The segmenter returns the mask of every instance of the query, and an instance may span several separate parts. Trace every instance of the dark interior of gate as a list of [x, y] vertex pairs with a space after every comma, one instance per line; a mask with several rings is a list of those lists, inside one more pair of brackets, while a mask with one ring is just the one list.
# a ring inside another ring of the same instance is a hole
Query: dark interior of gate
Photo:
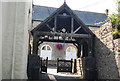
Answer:
[[[48, 42], [65, 43], [71, 43], [75, 45], [78, 50], [77, 53], [77, 58], [81, 58], [82, 60], [83, 78], [86, 79], [93, 79], [97, 78], [96, 73], [97, 75], [95, 64], [94, 51], [93, 46], [94, 48], [94, 35], [90, 29], [84, 25], [84, 24], [73, 12], [67, 5], [65, 2], [60, 8], [59, 8], [44, 21], [38, 25], [38, 26], [31, 30], [31, 34], [33, 38], [33, 45], [31, 54], [29, 54], [28, 63], [28, 68], [27, 72], [29, 80], [30, 79], [38, 79], [40, 72], [39, 72], [42, 67], [42, 71], [47, 72], [47, 58], [46, 60], [42, 60], [38, 55], [38, 46], [44, 42]], [[57, 68], [57, 72], [62, 72], [60, 71], [67, 72], [73, 72], [71, 71], [72, 67], [70, 66], [69, 68], [65, 66], [60, 67], [60, 62], [63, 63], [67, 63], [67, 62], [71, 63], [74, 61], [68, 61], [61, 59], [58, 58]], [[76, 64], [74, 64], [74, 72], [76, 72]], [[76, 62], [75, 60], [74, 62]]]

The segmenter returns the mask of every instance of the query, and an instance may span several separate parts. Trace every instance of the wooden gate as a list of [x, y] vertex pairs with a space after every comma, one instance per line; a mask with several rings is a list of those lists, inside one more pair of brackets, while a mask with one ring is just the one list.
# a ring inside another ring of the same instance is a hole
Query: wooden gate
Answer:
[[72, 74], [72, 66], [73, 60], [72, 59], [70, 60], [63, 60], [57, 59], [57, 73], [60, 72], [71, 72]]
[[41, 72], [46, 72], [47, 73], [48, 60], [48, 56], [46, 59], [41, 58]]

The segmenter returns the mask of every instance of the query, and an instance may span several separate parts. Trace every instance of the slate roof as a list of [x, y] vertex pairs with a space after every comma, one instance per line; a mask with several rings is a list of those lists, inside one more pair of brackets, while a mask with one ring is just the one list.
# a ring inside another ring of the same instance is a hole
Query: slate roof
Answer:
[[[85, 11], [78, 11], [74, 10], [73, 12], [82, 20], [85, 25], [89, 26], [93, 26], [98, 27], [102, 25], [103, 24], [94, 24], [96, 23], [101, 22], [105, 20], [106, 20], [107, 16], [106, 14], [100, 13], [91, 12]], [[55, 8], [43, 6], [34, 5], [33, 7], [33, 11], [32, 20], [35, 21], [43, 21], [53, 13], [57, 8]]]

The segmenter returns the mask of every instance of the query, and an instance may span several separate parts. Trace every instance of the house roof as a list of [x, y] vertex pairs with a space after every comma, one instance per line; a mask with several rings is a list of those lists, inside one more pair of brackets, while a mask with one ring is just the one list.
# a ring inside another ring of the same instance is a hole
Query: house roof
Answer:
[[[98, 27], [102, 25], [103, 24], [94, 24], [100, 22], [101, 22], [105, 20], [106, 20], [107, 16], [106, 14], [100, 13], [91, 12], [85, 11], [79, 11], [73, 10], [74, 14], [76, 14], [77, 15], [79, 19], [81, 19], [84, 24], [88, 26], [93, 26]], [[33, 11], [32, 20], [35, 21], [43, 21], [48, 17], [55, 11], [58, 9], [56, 8], [55, 8], [43, 6], [34, 5], [33, 7]]]

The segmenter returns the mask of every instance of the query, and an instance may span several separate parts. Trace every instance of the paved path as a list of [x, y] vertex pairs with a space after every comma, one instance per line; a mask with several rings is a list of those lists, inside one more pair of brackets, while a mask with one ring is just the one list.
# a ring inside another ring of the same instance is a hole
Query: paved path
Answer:
[[55, 67], [48, 67], [47, 72], [48, 73], [44, 73], [40, 74], [40, 79], [44, 79], [57, 81], [59, 79], [63, 79], [61, 80], [68, 79], [80, 79], [80, 76], [75, 74], [70, 73], [66, 73], [60, 72], [62, 73], [57, 73], [57, 68]]

